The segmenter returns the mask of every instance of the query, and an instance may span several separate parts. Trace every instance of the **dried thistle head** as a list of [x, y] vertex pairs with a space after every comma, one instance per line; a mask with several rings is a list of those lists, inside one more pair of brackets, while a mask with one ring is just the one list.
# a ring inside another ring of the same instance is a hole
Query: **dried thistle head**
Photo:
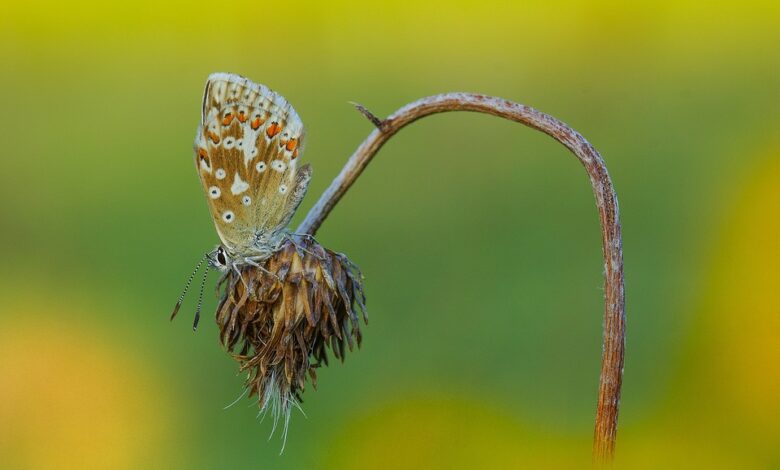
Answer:
[[344, 254], [333, 252], [321, 246], [311, 237], [288, 236], [277, 251], [259, 267], [244, 266], [237, 271], [227, 270], [216, 288], [223, 291], [217, 310], [216, 318], [222, 344], [239, 363], [241, 371], [247, 371], [246, 388], [250, 397], [257, 396], [261, 414], [271, 409], [275, 427], [280, 417], [284, 418], [284, 434], [286, 434], [291, 409], [300, 402], [307, 376], [316, 389], [316, 368], [328, 362], [328, 348], [337, 359], [343, 360], [347, 348], [351, 351], [355, 345], [360, 346], [362, 338], [359, 326], [359, 312], [367, 323], [361, 272]]

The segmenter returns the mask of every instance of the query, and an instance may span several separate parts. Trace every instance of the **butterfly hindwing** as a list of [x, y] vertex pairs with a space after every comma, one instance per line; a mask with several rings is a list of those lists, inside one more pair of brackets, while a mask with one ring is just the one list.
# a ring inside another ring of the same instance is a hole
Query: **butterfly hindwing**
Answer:
[[223, 244], [234, 253], [250, 255], [255, 247], [270, 240], [286, 226], [304, 196], [311, 174], [309, 165], [297, 167], [297, 159], [301, 152], [304, 133], [302, 122], [293, 108], [284, 98], [265, 87], [237, 75], [219, 73], [211, 75], [207, 81], [203, 102], [202, 117], [195, 143], [195, 161], [206, 195], [212, 217]]

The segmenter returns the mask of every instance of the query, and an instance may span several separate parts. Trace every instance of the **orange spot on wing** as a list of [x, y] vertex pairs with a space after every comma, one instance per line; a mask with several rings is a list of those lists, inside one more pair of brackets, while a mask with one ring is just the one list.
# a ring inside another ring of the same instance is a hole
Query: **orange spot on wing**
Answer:
[[233, 112], [229, 112], [225, 114], [222, 121], [222, 124], [225, 126], [229, 125], [232, 121], [234, 117], [235, 116], [231, 113]]
[[210, 162], [207, 151], [206, 150], [202, 148], [198, 148], [198, 156], [200, 161], [205, 161], [206, 164], [210, 166]]
[[247, 119], [247, 117], [244, 111], [242, 110], [240, 111], [239, 112], [237, 118], [241, 123], [244, 123]]
[[298, 157], [298, 149], [295, 149], [293, 152], [291, 159], [293, 159], [293, 160]]
[[251, 126], [253, 130], [257, 130], [263, 123], [264, 121], [260, 116], [256, 116], [254, 120], [251, 122]]
[[218, 144], [220, 141], [220, 139], [218, 135], [213, 132], [210, 132], [210, 130], [207, 134], [208, 136], [214, 144]]
[[276, 135], [280, 133], [282, 129], [276, 121], [273, 121], [268, 127], [266, 131], [267, 137], [272, 138]]
[[288, 141], [286, 145], [286, 150], [289, 151], [293, 151], [296, 149], [297, 145], [297, 139], [292, 139]]

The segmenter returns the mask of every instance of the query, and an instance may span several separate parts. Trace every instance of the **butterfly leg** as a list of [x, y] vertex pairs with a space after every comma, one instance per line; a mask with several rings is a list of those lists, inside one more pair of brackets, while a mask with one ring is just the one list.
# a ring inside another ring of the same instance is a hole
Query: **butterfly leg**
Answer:
[[316, 241], [315, 237], [313, 235], [305, 233], [299, 233], [289, 232], [288, 235], [300, 236], [301, 237], [307, 238], [311, 240]]
[[241, 272], [238, 267], [237, 263], [233, 262], [232, 265], [233, 270], [235, 271], [239, 278], [242, 282], [247, 290], [249, 290], [249, 287], [246, 281], [243, 277]]
[[298, 233], [288, 232], [286, 235], [288, 239], [295, 243], [293, 236], [296, 236], [307, 239], [313, 242], [318, 243], [316, 239], [313, 235], [305, 233]]
[[259, 258], [247, 257], [245, 259], [244, 257], [244, 262], [259, 269], [265, 273], [276, 278], [280, 283], [282, 281], [281, 280], [276, 274], [269, 271], [263, 267], [263, 266], [255, 261]]
[[322, 262], [323, 258], [318, 255], [298, 244], [292, 236], [293, 235], [299, 236], [307, 238], [316, 243], [316, 239], [311, 235], [307, 234], [300, 234], [290, 233], [286, 236], [294, 246], [298, 249], [313, 256]]

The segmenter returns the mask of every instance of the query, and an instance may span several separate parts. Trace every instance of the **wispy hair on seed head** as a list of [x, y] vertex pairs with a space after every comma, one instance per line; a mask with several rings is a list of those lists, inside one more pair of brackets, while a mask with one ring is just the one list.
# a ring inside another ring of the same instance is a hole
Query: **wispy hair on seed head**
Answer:
[[282, 443], [280, 454], [284, 451], [287, 439], [292, 409], [297, 408], [305, 416], [297, 399], [291, 391], [285, 391], [284, 384], [280, 384], [277, 379], [277, 375], [274, 370], [270, 376], [262, 397], [258, 399], [259, 410], [257, 415], [262, 423], [270, 410], [273, 419], [273, 423], [271, 432], [268, 438], [270, 440], [275, 432], [279, 423], [280, 419], [283, 420]]

